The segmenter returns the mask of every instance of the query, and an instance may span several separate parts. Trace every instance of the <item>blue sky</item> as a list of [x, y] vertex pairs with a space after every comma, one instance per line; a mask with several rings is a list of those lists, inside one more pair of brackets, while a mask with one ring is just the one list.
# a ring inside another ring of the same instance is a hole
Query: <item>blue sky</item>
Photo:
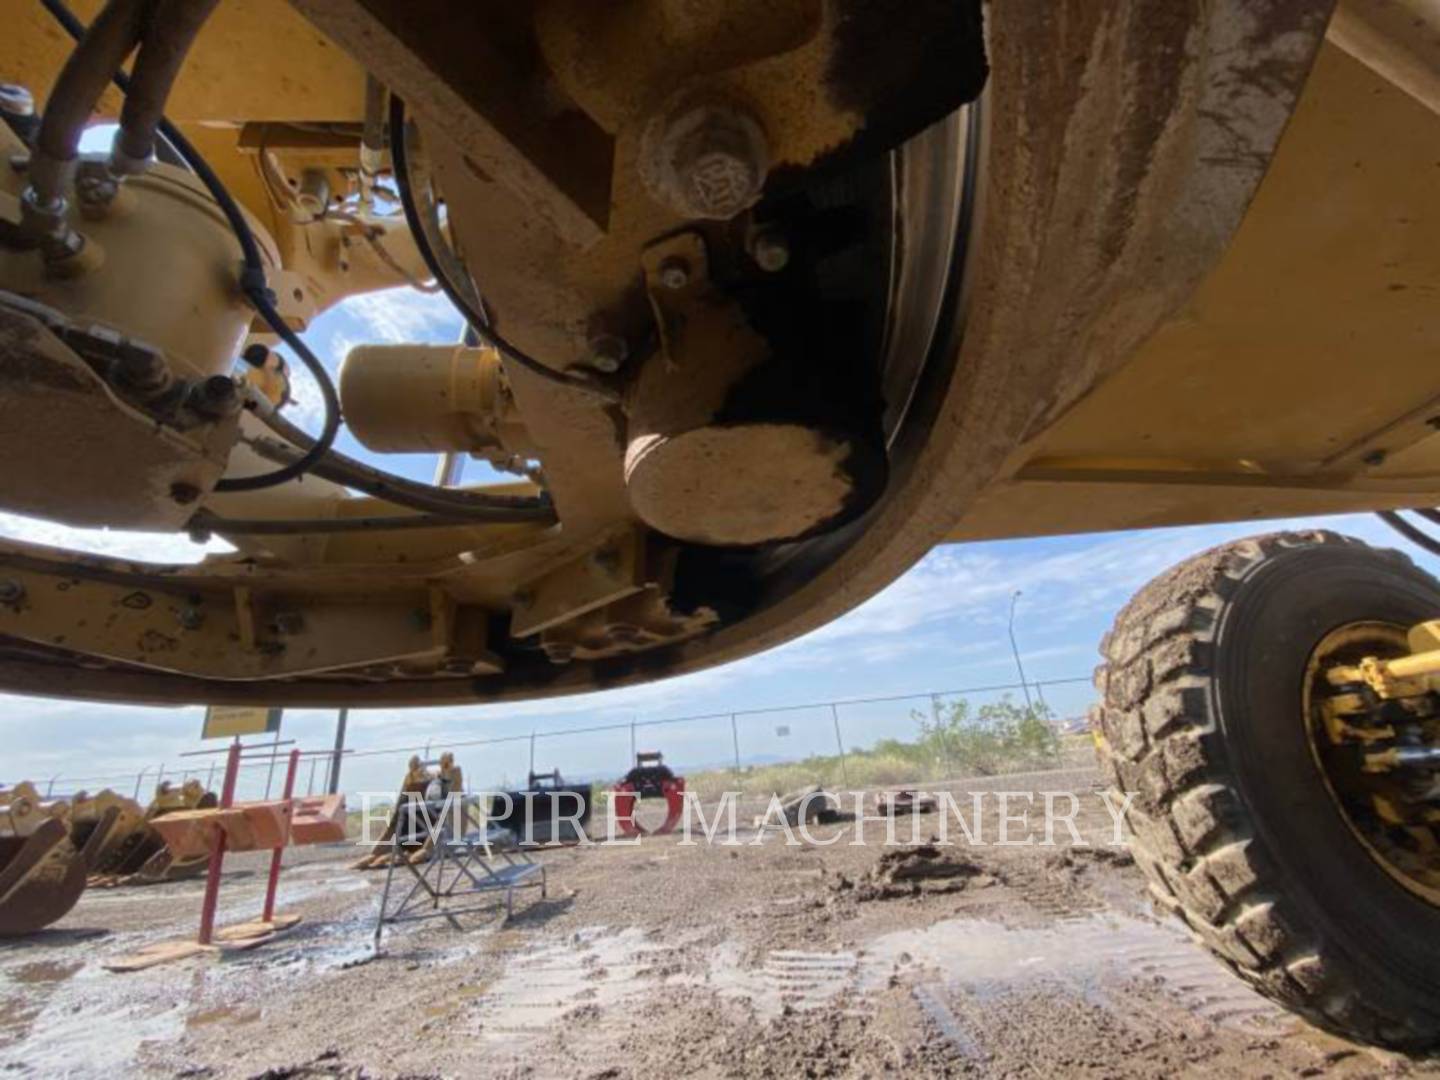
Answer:
[[[639, 748], [659, 748], [680, 767], [727, 762], [734, 752], [729, 712], [816, 702], [943, 691], [1015, 682], [1016, 672], [1005, 631], [1010, 595], [1020, 588], [1015, 630], [1030, 680], [1088, 678], [1097, 660], [1097, 644], [1119, 607], [1154, 574], [1207, 546], [1267, 529], [1251, 523], [981, 543], [938, 548], [892, 586], [842, 619], [779, 649], [720, 668], [638, 688], [507, 706], [352, 711], [349, 743], [357, 749], [394, 748], [393, 752], [350, 759], [343, 770], [346, 790], [390, 790], [412, 746], [430, 745], [433, 754], [458, 741], [513, 736], [514, 742], [456, 748], [472, 785], [522, 780], [529, 764], [529, 732], [713, 714], [718, 718], [637, 729]], [[198, 748], [202, 710], [112, 706], [0, 695], [0, 781], [60, 776], [56, 791], [105, 783], [67, 779], [98, 777], [129, 794], [140, 769], [148, 786], [162, 762], [170, 775], [206, 760], [178, 756]], [[457, 340], [461, 324], [442, 299], [399, 290], [350, 299], [315, 322], [306, 338], [333, 370], [351, 346], [362, 343]], [[193, 561], [206, 551], [181, 537], [75, 530], [0, 512], [0, 535], [157, 560]], [[736, 724], [743, 759], [834, 751], [834, 719], [828, 707], [740, 717]], [[630, 749], [630, 732], [623, 730], [537, 740], [535, 766], [569, 773], [624, 772]], [[843, 706], [838, 713], [848, 747], [915, 731], [912, 710], [929, 707], [922, 696], [913, 701]], [[1401, 547], [1433, 572], [1440, 568], [1370, 515], [1274, 522], [1276, 527], [1327, 527], [1387, 546]], [[325, 749], [333, 738], [334, 712], [298, 710], [286, 714], [284, 732], [307, 749]], [[1060, 715], [1082, 715], [1092, 699], [1088, 684], [1046, 687], [1045, 698]], [[434, 473], [433, 455], [387, 456], [384, 467], [427, 481]], [[319, 417], [314, 388], [301, 384], [296, 421], [315, 431]], [[248, 776], [241, 795], [257, 795], [265, 783], [262, 770]], [[359, 456], [367, 455], [345, 434], [340, 447]], [[466, 480], [481, 480], [485, 471], [471, 462]]]

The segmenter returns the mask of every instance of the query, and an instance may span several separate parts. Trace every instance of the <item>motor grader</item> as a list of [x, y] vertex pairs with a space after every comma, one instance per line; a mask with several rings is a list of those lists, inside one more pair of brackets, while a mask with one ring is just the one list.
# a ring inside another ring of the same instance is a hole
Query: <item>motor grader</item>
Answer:
[[[0, 172], [0, 504], [63, 524], [220, 537], [234, 550], [182, 566], [120, 560], [11, 540], [0, 547], [0, 686], [11, 692], [128, 702], [391, 706], [511, 700], [633, 684], [740, 658], [811, 630], [875, 594], [938, 543], [1433, 505], [1440, 482], [1440, 10], [1432, 0], [1112, 0], [705, 0], [225, 0], [4, 0], [0, 56], [6, 141]], [[1184, 562], [1139, 593], [1106, 639], [1095, 728], [1104, 773], [1131, 797], [1127, 818], [1154, 895], [1242, 977], [1320, 1024], [1359, 1039], [1412, 1048], [1440, 1039], [1440, 727], [1435, 690], [1440, 585], [1398, 555], [1316, 532], [1261, 536]], [[461, 344], [360, 343], [344, 357], [317, 356], [304, 330], [343, 298], [395, 285], [443, 291], [468, 328]], [[383, 455], [446, 455], [434, 484], [401, 476]], [[78, 152], [87, 124], [119, 121], [109, 152]], [[484, 483], [454, 483], [464, 460], [485, 463]]]

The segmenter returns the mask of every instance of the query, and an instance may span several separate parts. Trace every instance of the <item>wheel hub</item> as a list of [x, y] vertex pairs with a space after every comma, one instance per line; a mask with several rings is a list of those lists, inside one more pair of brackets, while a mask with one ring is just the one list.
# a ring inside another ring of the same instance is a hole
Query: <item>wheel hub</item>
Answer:
[[1356, 622], [1335, 629], [1321, 640], [1308, 663], [1303, 690], [1306, 731], [1311, 750], [1330, 794], [1348, 826], [1372, 858], [1401, 885], [1434, 906], [1440, 906], [1440, 697], [1427, 679], [1381, 680], [1372, 674], [1390, 661], [1411, 656], [1405, 627], [1376, 622]]

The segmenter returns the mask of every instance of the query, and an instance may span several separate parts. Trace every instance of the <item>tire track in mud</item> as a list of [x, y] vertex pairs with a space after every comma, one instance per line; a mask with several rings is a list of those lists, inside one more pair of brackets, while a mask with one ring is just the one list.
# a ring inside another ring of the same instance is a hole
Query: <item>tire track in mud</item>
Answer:
[[820, 952], [776, 949], [769, 952], [761, 969], [759, 992], [764, 998], [778, 1002], [782, 1009], [805, 1010], [827, 1007], [837, 1008], [844, 1016], [868, 1016], [873, 1010], [861, 1001], [859, 996], [860, 958], [854, 951]]

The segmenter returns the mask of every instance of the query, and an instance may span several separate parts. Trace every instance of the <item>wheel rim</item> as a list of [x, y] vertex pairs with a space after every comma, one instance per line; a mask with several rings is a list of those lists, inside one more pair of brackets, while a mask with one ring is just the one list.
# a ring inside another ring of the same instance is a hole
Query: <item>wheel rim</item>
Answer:
[[[1397, 723], [1427, 732], [1433, 739], [1440, 730], [1440, 715], [1431, 696], [1403, 701], [1381, 701], [1370, 688], [1356, 685], [1333, 686], [1326, 673], [1338, 665], [1354, 665], [1366, 656], [1389, 659], [1410, 654], [1405, 627], [1376, 621], [1361, 621], [1343, 625], [1326, 635], [1311, 654], [1303, 683], [1303, 714], [1307, 741], [1330, 798], [1353, 835], [1370, 856], [1394, 881], [1432, 906], [1440, 907], [1440, 801], [1440, 776], [1404, 770], [1365, 771], [1364, 758], [1394, 743], [1378, 737], [1376, 728]], [[1341, 714], [1350, 731], [1336, 730], [1334, 715]]]

